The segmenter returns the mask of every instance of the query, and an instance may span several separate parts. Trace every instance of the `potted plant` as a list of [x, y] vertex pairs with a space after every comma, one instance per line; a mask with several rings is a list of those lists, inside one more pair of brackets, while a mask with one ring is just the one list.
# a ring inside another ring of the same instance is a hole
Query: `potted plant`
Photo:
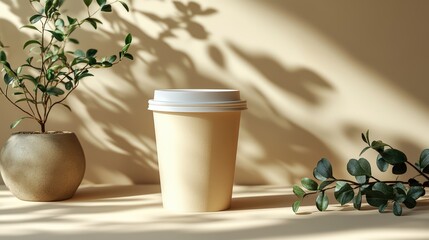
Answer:
[[98, 25], [103, 23], [94, 16], [102, 12], [111, 12], [113, 3], [119, 3], [129, 12], [127, 4], [121, 1], [116, 1], [109, 3], [105, 0], [84, 0], [82, 5], [87, 7], [87, 17], [80, 19], [65, 15], [62, 9], [65, 0], [28, 0], [35, 12], [29, 19], [30, 24], [22, 27], [33, 31], [36, 35], [24, 43], [23, 48], [29, 50], [28, 57], [25, 63], [16, 68], [12, 67], [8, 60], [4, 47], [0, 45], [0, 63], [4, 80], [4, 84], [0, 86], [0, 94], [15, 107], [22, 111], [24, 115], [9, 126], [14, 129], [23, 119], [29, 119], [37, 122], [40, 127], [39, 131], [13, 133], [6, 142], [0, 154], [0, 166], [1, 174], [6, 185], [13, 194], [19, 199], [33, 201], [54, 201], [67, 199], [73, 196], [81, 182], [85, 171], [85, 160], [83, 151], [78, 139], [74, 133], [62, 131], [47, 131], [46, 124], [54, 108], [60, 106], [71, 109], [65, 102], [66, 98], [78, 87], [80, 82], [85, 78], [93, 76], [91, 71], [96, 68], [109, 68], [127, 58], [132, 60], [133, 56], [128, 52], [132, 39], [131, 34], [126, 35], [124, 45], [117, 55], [102, 57], [97, 56], [97, 49], [89, 49], [84, 51], [73, 46], [80, 42], [72, 35], [85, 24], [96, 29]]

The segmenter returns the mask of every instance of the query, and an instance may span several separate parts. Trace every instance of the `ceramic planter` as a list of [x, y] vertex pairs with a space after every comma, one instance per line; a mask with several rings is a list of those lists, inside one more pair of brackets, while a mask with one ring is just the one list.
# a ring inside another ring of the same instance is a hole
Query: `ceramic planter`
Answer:
[[51, 132], [47, 133], [19, 132], [11, 135], [5, 144], [0, 154], [0, 168], [1, 174], [6, 185], [13, 194], [18, 198], [22, 200], [33, 201], [55, 201], [64, 200], [72, 197], [80, 184], [83, 178], [85, 170], [85, 159], [83, 150], [78, 139], [74, 133], [70, 132]]

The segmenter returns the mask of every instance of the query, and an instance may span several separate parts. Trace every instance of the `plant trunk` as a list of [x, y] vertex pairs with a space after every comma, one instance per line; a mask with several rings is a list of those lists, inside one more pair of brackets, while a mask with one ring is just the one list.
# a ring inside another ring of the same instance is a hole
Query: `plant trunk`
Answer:
[[40, 122], [41, 133], [45, 133], [46, 132], [46, 128], [45, 127], [46, 123], [44, 122]]

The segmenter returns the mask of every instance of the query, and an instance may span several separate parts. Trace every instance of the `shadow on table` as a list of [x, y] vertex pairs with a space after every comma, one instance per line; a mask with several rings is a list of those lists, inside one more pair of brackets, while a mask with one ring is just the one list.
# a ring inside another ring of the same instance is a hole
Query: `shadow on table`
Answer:
[[[160, 189], [159, 185], [117, 185], [115, 186], [84, 186], [78, 189], [74, 197], [66, 201], [67, 202], [95, 201], [110, 199], [127, 197], [158, 193], [160, 193]], [[123, 201], [123, 199], [120, 200]]]

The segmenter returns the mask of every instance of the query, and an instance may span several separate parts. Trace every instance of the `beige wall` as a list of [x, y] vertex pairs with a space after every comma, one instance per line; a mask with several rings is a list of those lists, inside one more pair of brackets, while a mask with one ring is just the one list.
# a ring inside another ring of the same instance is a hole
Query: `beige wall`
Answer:
[[[243, 98], [248, 100], [249, 109], [243, 114], [235, 182], [242, 184], [293, 184], [304, 176], [310, 176], [315, 163], [322, 157], [327, 157], [333, 162], [336, 174], [343, 176], [346, 160], [357, 156], [363, 146], [359, 133], [371, 128], [375, 138], [381, 138], [406, 152], [414, 162], [422, 148], [429, 147], [429, 108], [428, 80], [429, 40], [428, 16], [429, 1], [349, 1], [337, 0], [321, 1], [241, 0], [191, 1], [205, 9], [215, 9], [216, 13], [209, 15], [199, 15], [189, 18], [178, 18], [180, 13], [170, 1], [131, 1], [132, 13], [127, 15], [120, 9], [105, 18], [111, 23], [104, 23], [103, 31], [95, 34], [86, 30], [81, 31], [82, 48], [95, 47], [107, 55], [114, 49], [119, 47], [125, 33], [130, 32], [135, 36], [131, 52], [135, 55], [136, 60], [107, 71], [96, 71], [96, 77], [86, 80], [79, 90], [67, 100], [73, 111], [58, 110], [47, 127], [52, 130], [71, 130], [77, 133], [85, 150], [88, 164], [85, 183], [150, 183], [158, 181], [155, 140], [151, 113], [145, 109], [154, 89], [163, 88], [235, 88], [241, 90]], [[0, 40], [11, 46], [8, 50], [15, 63], [25, 58], [21, 47], [28, 33], [17, 30], [17, 26], [23, 25], [31, 13], [25, 1], [0, 0]], [[10, 133], [9, 123], [20, 115], [1, 99], [0, 142], [4, 142]], [[71, 13], [79, 12], [80, 1], [68, 1], [75, 3]], [[32, 130], [34, 125], [24, 124], [16, 130]]]

